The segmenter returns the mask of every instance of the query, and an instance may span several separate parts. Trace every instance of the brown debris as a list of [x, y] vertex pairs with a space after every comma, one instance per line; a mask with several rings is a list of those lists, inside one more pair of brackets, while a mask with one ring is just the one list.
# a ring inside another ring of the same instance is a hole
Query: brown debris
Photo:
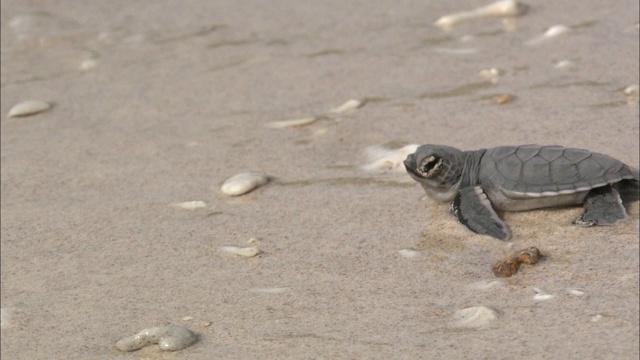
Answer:
[[535, 247], [530, 247], [520, 251], [516, 254], [511, 254], [504, 259], [497, 262], [493, 265], [492, 270], [496, 277], [509, 277], [515, 275], [518, 271], [521, 264], [525, 264], [532, 265], [537, 263], [539, 259], [545, 256]]

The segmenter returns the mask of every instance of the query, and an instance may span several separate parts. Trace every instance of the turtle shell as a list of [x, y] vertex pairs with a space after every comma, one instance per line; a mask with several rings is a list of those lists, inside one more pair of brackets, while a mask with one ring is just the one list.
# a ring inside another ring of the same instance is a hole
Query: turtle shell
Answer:
[[499, 190], [509, 198], [516, 199], [556, 196], [586, 191], [598, 187], [618, 182], [624, 179], [633, 179], [637, 177], [629, 166], [609, 156], [580, 149], [567, 148], [560, 146], [523, 145], [525, 146], [507, 146], [488, 149], [481, 160], [479, 174], [479, 179], [483, 187], [489, 186], [495, 190]]

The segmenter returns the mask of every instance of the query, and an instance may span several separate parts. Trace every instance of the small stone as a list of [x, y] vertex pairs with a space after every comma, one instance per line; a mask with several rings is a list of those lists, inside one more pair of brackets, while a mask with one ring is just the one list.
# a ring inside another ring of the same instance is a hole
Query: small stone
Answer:
[[543, 257], [538, 248], [534, 247], [530, 247], [525, 249], [518, 252], [517, 256], [518, 260], [522, 263], [531, 265], [536, 264], [539, 260], [539, 259]]
[[173, 325], [156, 327], [143, 330], [135, 335], [121, 339], [116, 344], [117, 348], [122, 351], [133, 351], [152, 344], [159, 344], [161, 349], [167, 351], [173, 351], [180, 350], [187, 347], [192, 344], [197, 340], [198, 336], [186, 327]]
[[514, 275], [518, 272], [520, 263], [517, 259], [513, 258], [508, 258], [495, 263], [492, 268], [493, 273], [497, 277], [510, 277]]
[[258, 255], [262, 253], [260, 249], [255, 246], [247, 247], [227, 246], [223, 246], [219, 249], [223, 252], [224, 252], [244, 257], [253, 257]]
[[247, 172], [243, 173], [240, 173], [226, 180], [221, 186], [221, 192], [226, 195], [235, 196], [242, 195], [251, 191], [258, 187], [267, 183], [269, 179], [265, 174], [258, 172]]
[[8, 113], [8, 117], [22, 117], [36, 114], [47, 110], [51, 108], [51, 104], [40, 100], [29, 100], [17, 104], [12, 107]]
[[497, 104], [500, 105], [506, 104], [512, 102], [516, 99], [516, 96], [511, 94], [503, 94], [493, 97], [493, 101]]
[[456, 325], [460, 327], [477, 328], [486, 326], [493, 321], [497, 319], [499, 315], [497, 311], [491, 308], [484, 306], [478, 306], [474, 307], [471, 307], [459, 310], [455, 312], [454, 317], [457, 320]]
[[336, 113], [340, 113], [359, 108], [364, 105], [364, 102], [360, 100], [355, 99], [351, 99], [346, 102], [340, 106], [330, 111]]

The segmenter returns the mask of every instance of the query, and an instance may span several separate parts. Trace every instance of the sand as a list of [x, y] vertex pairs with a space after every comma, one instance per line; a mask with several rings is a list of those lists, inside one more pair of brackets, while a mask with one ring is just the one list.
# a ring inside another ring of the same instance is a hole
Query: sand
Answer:
[[[508, 243], [470, 233], [447, 214], [447, 205], [421, 199], [425, 193], [402, 172], [364, 172], [367, 148], [381, 144], [442, 143], [466, 149], [525, 143], [555, 144], [601, 151], [638, 168], [639, 105], [622, 90], [639, 82], [638, 2], [582, 1], [530, 2], [530, 11], [505, 27], [499, 18], [463, 22], [447, 32], [432, 24], [440, 16], [486, 4], [478, 1], [439, 2], [417, 1], [277, 1], [193, 0], [169, 2], [91, 1], [33, 2], [2, 0], [1, 27], [1, 251], [2, 357], [9, 359], [72, 359], [156, 358], [179, 359], [465, 359], [637, 359], [639, 354], [639, 276], [638, 201], [627, 204], [631, 219], [615, 227], [581, 228], [570, 225], [582, 209], [576, 208], [505, 214], [515, 237]], [[196, 344], [169, 354], [152, 345], [131, 354], [117, 350], [116, 341], [146, 328], [171, 324], [186, 326], [200, 335]], [[490, 266], [509, 252], [536, 245], [548, 258], [485, 290], [481, 285], [496, 280]], [[219, 191], [223, 180], [249, 170], [271, 175], [273, 181], [245, 195], [230, 198]], [[496, 311], [498, 318], [478, 328], [461, 327], [454, 314], [461, 309], [483, 305]], [[52, 102], [52, 109], [27, 117], [6, 117], [12, 106], [27, 99]], [[221, 246], [257, 246], [263, 254], [246, 259], [221, 252]], [[308, 126], [271, 129], [268, 122], [314, 117], [319, 119]], [[571, 31], [530, 45], [553, 25], [566, 25]], [[363, 107], [339, 113], [329, 112], [352, 98], [366, 101]], [[492, 81], [479, 75], [481, 70], [500, 69], [502, 74]], [[207, 205], [189, 210], [175, 204], [201, 200]], [[407, 259], [398, 251], [413, 248], [419, 256]], [[535, 288], [556, 297], [539, 302]], [[498, 103], [493, 96], [512, 94]]]

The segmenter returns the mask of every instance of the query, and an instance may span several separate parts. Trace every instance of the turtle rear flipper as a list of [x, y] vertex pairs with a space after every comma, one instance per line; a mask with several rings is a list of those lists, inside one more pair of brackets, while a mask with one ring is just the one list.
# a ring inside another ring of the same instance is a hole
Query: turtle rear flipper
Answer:
[[583, 226], [604, 225], [613, 225], [618, 222], [627, 218], [628, 216], [619, 194], [611, 185], [592, 189], [586, 197], [584, 202], [585, 212], [572, 223]]
[[454, 199], [450, 206], [450, 210], [458, 219], [463, 224], [475, 233], [488, 235], [501, 240], [506, 240], [510, 239], [511, 235], [509, 228], [499, 217], [494, 210], [489, 200], [480, 186], [462, 188]]

